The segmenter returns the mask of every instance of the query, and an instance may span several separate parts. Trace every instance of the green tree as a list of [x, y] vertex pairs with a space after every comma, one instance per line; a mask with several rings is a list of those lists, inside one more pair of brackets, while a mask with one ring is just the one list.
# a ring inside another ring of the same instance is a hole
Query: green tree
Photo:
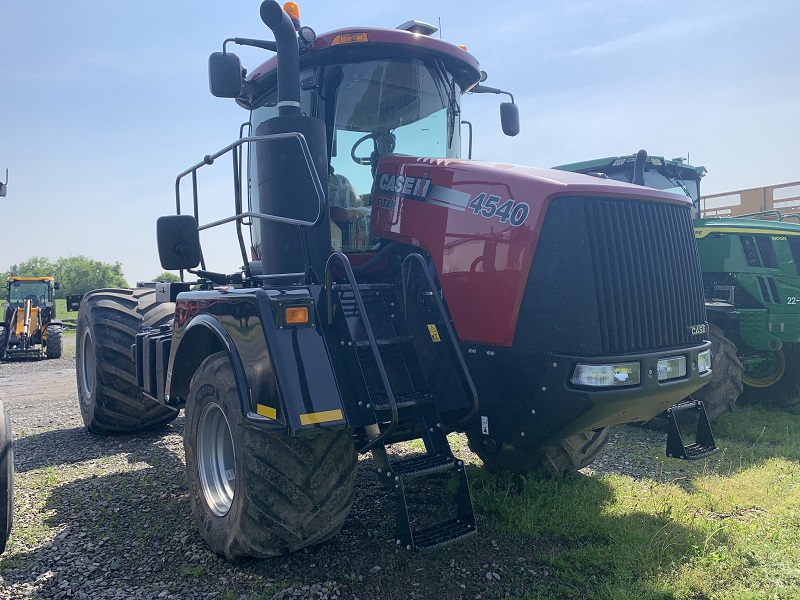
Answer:
[[159, 282], [176, 283], [181, 281], [179, 276], [171, 272], [165, 271], [160, 274], [155, 276], [151, 281]]
[[4, 275], [9, 276], [33, 277], [54, 276], [55, 265], [48, 259], [44, 257], [39, 257], [35, 256], [17, 265], [12, 265]]
[[113, 264], [105, 263], [81, 255], [72, 257], [63, 257], [58, 259], [55, 264], [55, 278], [61, 282], [61, 289], [56, 293], [57, 297], [62, 298], [69, 294], [83, 294], [92, 290], [104, 288], [129, 288], [128, 284], [123, 275], [121, 263], [117, 262]]

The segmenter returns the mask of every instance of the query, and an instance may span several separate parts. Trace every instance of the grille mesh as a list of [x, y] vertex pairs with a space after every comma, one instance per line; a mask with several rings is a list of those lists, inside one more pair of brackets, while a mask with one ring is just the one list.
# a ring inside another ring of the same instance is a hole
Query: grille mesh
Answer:
[[603, 353], [630, 352], [685, 345], [697, 342], [689, 327], [706, 321], [701, 278], [693, 229], [689, 212], [685, 207], [667, 204], [594, 198], [584, 198], [582, 202], [587, 226], [594, 278]]

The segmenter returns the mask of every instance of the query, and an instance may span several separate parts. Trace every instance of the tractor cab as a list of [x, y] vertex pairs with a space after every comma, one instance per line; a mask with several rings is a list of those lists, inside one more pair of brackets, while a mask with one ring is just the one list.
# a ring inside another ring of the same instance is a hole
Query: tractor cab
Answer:
[[698, 211], [700, 195], [700, 181], [708, 171], [702, 166], [690, 166], [681, 158], [670, 159], [654, 156], [643, 157], [642, 172], [643, 181], [636, 182], [636, 155], [604, 158], [556, 166], [555, 169], [598, 176], [629, 183], [638, 183], [647, 187], [685, 195], [691, 199], [695, 207], [695, 212]]

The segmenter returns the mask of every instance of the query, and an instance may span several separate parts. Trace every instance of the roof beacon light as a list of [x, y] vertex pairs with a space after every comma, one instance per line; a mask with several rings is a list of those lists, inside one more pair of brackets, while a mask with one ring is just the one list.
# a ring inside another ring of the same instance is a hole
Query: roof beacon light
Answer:
[[287, 2], [283, 4], [283, 9], [292, 20], [292, 21], [296, 31], [300, 28], [300, 20], [299, 9], [296, 3], [292, 2]]

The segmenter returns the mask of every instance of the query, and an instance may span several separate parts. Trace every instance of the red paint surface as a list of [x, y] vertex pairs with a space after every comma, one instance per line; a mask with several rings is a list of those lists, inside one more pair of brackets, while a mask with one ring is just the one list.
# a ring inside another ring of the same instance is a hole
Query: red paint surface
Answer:
[[[398, 156], [387, 156], [381, 160], [373, 193], [372, 233], [376, 236], [423, 248], [433, 258], [460, 340], [505, 346], [512, 343], [521, 301], [547, 206], [556, 196], [609, 196], [641, 199], [650, 198], [663, 202], [686, 204], [679, 196], [642, 187], [565, 172], [521, 166], [450, 159], [414, 159]], [[499, 195], [501, 204], [509, 199], [529, 204], [530, 211], [526, 220], [516, 227], [495, 217], [485, 218], [468, 207], [464, 210], [432, 204], [435, 193], [429, 192], [425, 201], [404, 197], [395, 192], [380, 189], [382, 174], [431, 179], [431, 190], [438, 186], [466, 193], [471, 200], [481, 193]]]

